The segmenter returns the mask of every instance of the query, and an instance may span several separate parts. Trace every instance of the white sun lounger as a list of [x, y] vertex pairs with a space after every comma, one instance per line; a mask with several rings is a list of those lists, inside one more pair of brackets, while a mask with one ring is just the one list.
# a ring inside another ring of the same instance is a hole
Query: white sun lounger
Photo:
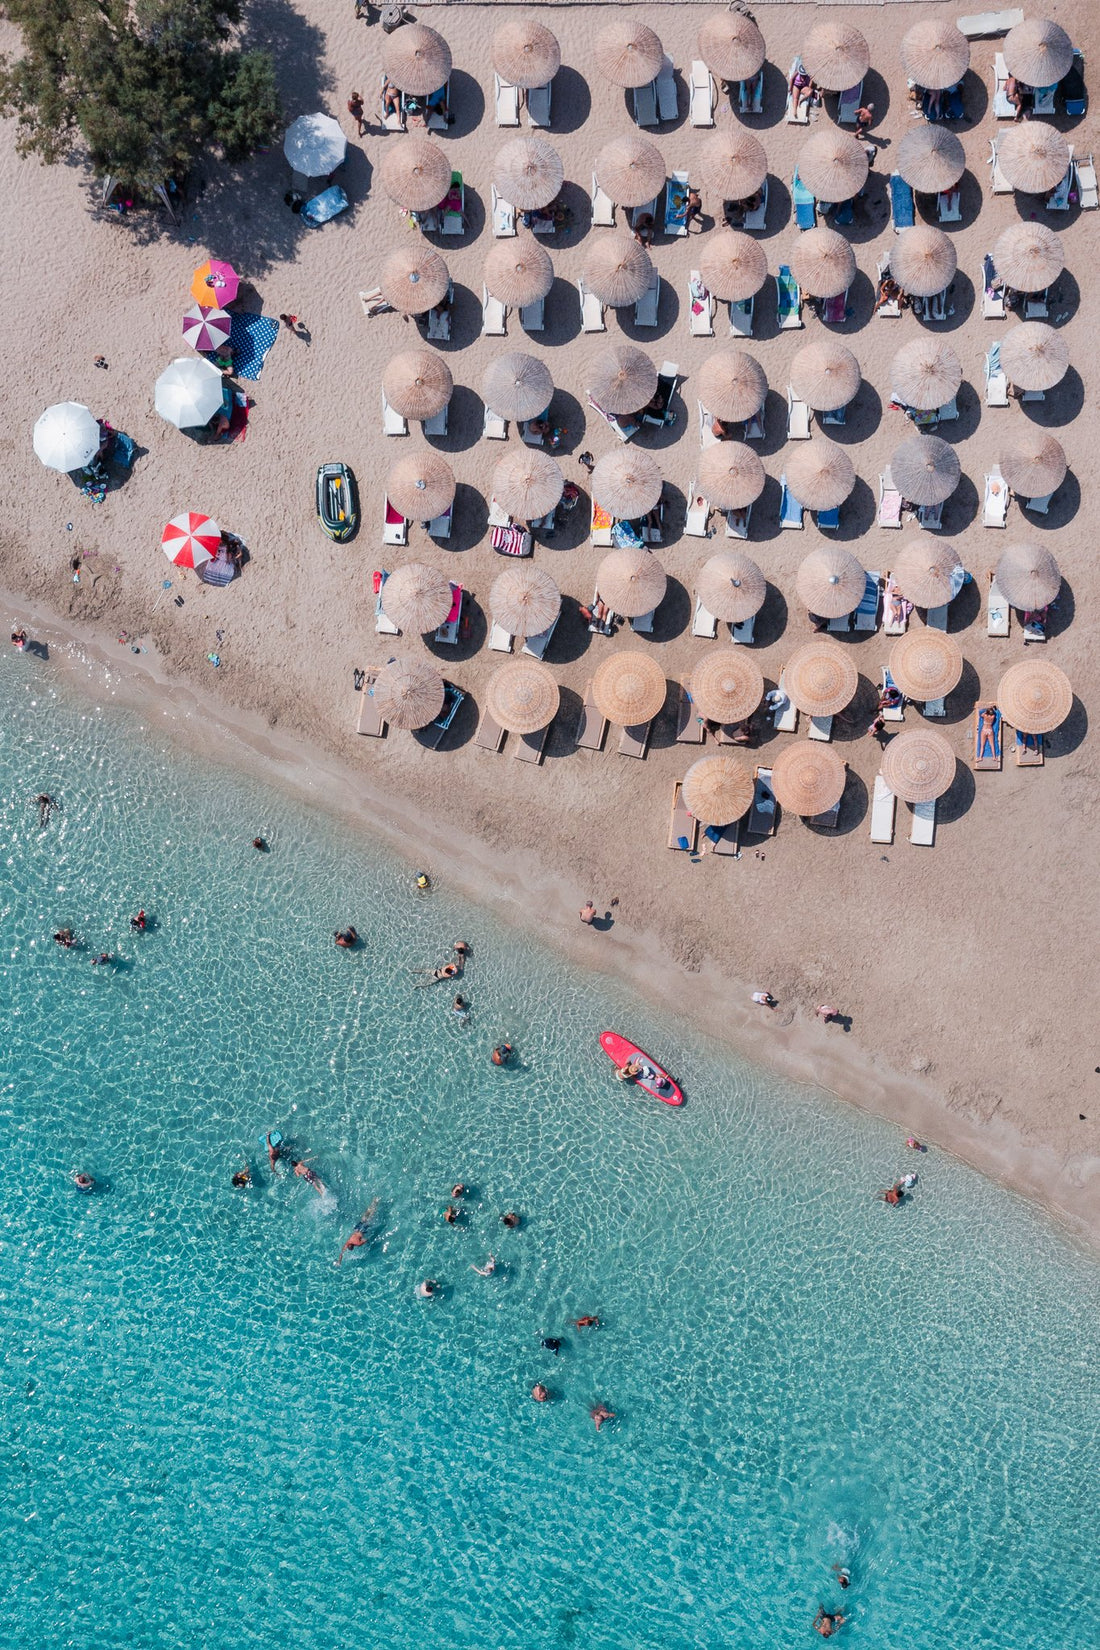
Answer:
[[698, 128], [714, 127], [714, 110], [717, 97], [717, 89], [713, 78], [705, 63], [695, 59], [691, 66], [689, 118], [691, 126]]
[[[444, 309], [434, 308], [428, 312], [426, 330], [426, 336], [430, 341], [443, 342], [450, 340], [451, 332], [451, 310], [449, 306]], [[453, 282], [451, 282], [448, 291], [448, 299], [453, 301]]]
[[1041, 292], [1024, 295], [1023, 320], [1047, 320], [1049, 316], [1049, 288]]
[[634, 321], [636, 327], [655, 328], [658, 323], [660, 288], [660, 276], [655, 266], [651, 270], [650, 281], [646, 291], [636, 304], [634, 311]]
[[607, 412], [599, 406], [589, 393], [586, 397], [588, 405], [592, 411], [602, 418], [624, 444], [630, 440], [638, 432], [641, 427], [639, 423], [629, 421], [624, 414], [621, 418]]
[[1007, 376], [1001, 367], [999, 344], [992, 347], [986, 356], [984, 369], [986, 386], [985, 403], [989, 408], [1000, 408], [1009, 406], [1008, 385]]
[[896, 592], [900, 596], [896, 583], [891, 574], [887, 572], [883, 600], [883, 635], [895, 637], [905, 634], [908, 624], [909, 607], [902, 601], [902, 613], [900, 619], [892, 620], [889, 616], [891, 599]]
[[758, 115], [762, 113], [764, 88], [764, 71], [763, 66], [751, 80], [741, 80], [738, 84], [738, 108], [741, 115], [751, 114]]
[[541, 298], [531, 304], [521, 307], [518, 311], [521, 325], [527, 333], [538, 333], [544, 331], [545, 321], [545, 299]]
[[497, 526], [506, 527], [511, 524], [511, 516], [500, 504], [494, 495], [490, 500], [488, 515], [488, 523], [490, 527]]
[[364, 676], [363, 687], [360, 694], [360, 704], [357, 722], [357, 732], [364, 736], [381, 738], [386, 736], [387, 724], [379, 712], [373, 694], [373, 689], [376, 678], [374, 673]]
[[747, 540], [749, 536], [749, 525], [753, 506], [749, 505], [738, 509], [730, 508], [724, 512], [726, 525], [725, 536], [730, 539]]
[[[606, 525], [597, 525], [594, 518], [591, 525], [591, 542], [594, 547], [608, 548], [612, 547], [613, 519]], [[597, 507], [593, 503], [593, 519]], [[598, 589], [594, 599], [599, 600]]]
[[802, 98], [796, 115], [794, 111], [794, 94], [789, 84], [797, 71], [805, 71], [801, 58], [797, 56], [792, 62], [788, 77], [788, 88], [785, 119], [787, 123], [795, 123], [805, 125], [809, 125], [812, 98]]
[[[664, 217], [664, 232], [668, 237], [683, 238], [689, 234], [686, 217], [674, 216], [673, 202], [675, 193], [679, 190], [685, 202], [690, 189], [688, 170], [681, 169], [672, 171], [666, 183]], [[684, 208], [685, 214], [687, 209], [685, 204]]]
[[761, 201], [759, 206], [751, 212], [746, 213], [744, 220], [744, 230], [764, 231], [766, 227], [766, 219], [768, 200], [768, 180], [766, 176], [761, 189]]
[[507, 421], [486, 405], [484, 414], [483, 433], [486, 439], [495, 440], [507, 440]]
[[[900, 723], [904, 722], [904, 699], [899, 699], [895, 704], [883, 706], [879, 713], [885, 721]], [[887, 665], [883, 665], [881, 672], [881, 688], [883, 696], [889, 689], [896, 689], [896, 684]]]
[[700, 400], [697, 404], [698, 408], [698, 419], [701, 448], [705, 449], [718, 443], [719, 438], [714, 432], [712, 426], [712, 417]]
[[994, 195], [1013, 193], [1012, 185], [1002, 171], [999, 161], [997, 140], [993, 137], [990, 141], [990, 154], [988, 162], [991, 169], [991, 191]]
[[440, 540], [450, 539], [453, 521], [453, 501], [445, 511], [430, 520], [427, 525], [427, 530], [430, 536]]
[[863, 93], [863, 80], [857, 86], [844, 90], [839, 94], [838, 105], [838, 124], [855, 126], [858, 111], [860, 107]]
[[1070, 195], [1072, 191], [1076, 171], [1073, 160], [1074, 146], [1068, 145], [1069, 163], [1066, 172], [1057, 187], [1047, 197], [1045, 208], [1048, 212], [1066, 212], [1069, 208]]
[[874, 632], [878, 627], [879, 606], [882, 588], [882, 574], [876, 571], [866, 570], [864, 594], [853, 615], [853, 627], [856, 632]]
[[384, 612], [382, 602], [382, 590], [389, 573], [383, 569], [380, 574], [381, 582], [375, 605], [375, 625], [376, 633], [384, 635], [401, 635], [400, 629]]
[[577, 283], [580, 302], [582, 331], [586, 333], [606, 332], [606, 325], [604, 317], [604, 306], [594, 293], [589, 292], [584, 285], [583, 278], [579, 278]]
[[804, 508], [789, 490], [785, 473], [780, 478], [781, 491], [780, 526], [781, 530], [804, 530]]
[[689, 276], [688, 300], [689, 329], [692, 336], [710, 337], [714, 335], [714, 323], [715, 301], [703, 284], [699, 270], [692, 270]]
[[409, 521], [397, 513], [386, 498], [384, 506], [384, 521], [383, 544], [393, 546], [405, 546], [408, 542]]
[[909, 840], [912, 845], [934, 846], [936, 807], [936, 800], [927, 802], [912, 804], [911, 809], [912, 816]]
[[831, 741], [833, 719], [831, 715], [811, 717], [809, 722], [808, 737], [812, 740], [823, 742]]
[[934, 505], [918, 506], [915, 513], [917, 526], [923, 530], [941, 531], [944, 505], [942, 501]]
[[448, 431], [448, 423], [449, 403], [444, 405], [442, 409], [430, 418], [422, 421], [422, 431], [426, 436], [439, 437], [446, 436]]
[[746, 300], [729, 302], [729, 334], [734, 337], [751, 337], [753, 333], [754, 311], [754, 297]]
[[996, 581], [995, 574], [990, 572], [987, 602], [987, 637], [998, 639], [1004, 639], [1010, 635], [1011, 621], [1011, 609]]
[[483, 316], [482, 336], [504, 336], [506, 332], [506, 306], [488, 292], [488, 288], [483, 286], [482, 312]]
[[700, 598], [696, 595], [691, 635], [713, 641], [717, 635], [717, 618], [703, 606]]
[[1009, 496], [1009, 489], [1003, 477], [999, 466], [995, 465], [985, 477], [985, 488], [983, 514], [983, 527], [1005, 529]]
[[446, 619], [437, 629], [434, 633], [434, 640], [438, 643], [444, 645], [457, 645], [463, 602], [463, 592], [462, 587], [452, 582], [451, 586], [453, 601], [455, 605], [454, 617]]
[[1035, 514], [1044, 515], [1048, 513], [1050, 504], [1054, 494], [1050, 494], [1029, 499], [1018, 498], [1018, 502], [1022, 507]]
[[937, 195], [937, 210], [938, 220], [941, 225], [961, 222], [961, 190], [956, 186], [948, 190], [942, 191]]
[[634, 632], [644, 634], [652, 634], [654, 628], [655, 608], [647, 613], [630, 619], [630, 627]]
[[494, 619], [491, 627], [487, 645], [490, 650], [510, 654], [513, 650], [514, 636]]
[[870, 826], [870, 834], [872, 842], [891, 845], [894, 839], [896, 808], [896, 797], [880, 774], [875, 778]]
[[996, 275], [992, 257], [987, 253], [983, 259], [981, 287], [982, 295], [982, 319], [991, 319], [1004, 320], [1006, 316], [1006, 305], [1003, 287], [997, 287], [993, 285]]
[[1079, 203], [1081, 210], [1096, 210], [1100, 205], [1100, 192], [1091, 151], [1085, 160], [1076, 164], [1075, 168], [1078, 186]]
[[548, 129], [551, 124], [552, 98], [552, 81], [542, 86], [528, 89], [526, 93], [526, 105], [529, 124], [533, 127]]
[[1006, 87], [1009, 76], [1006, 62], [1002, 52], [996, 52], [994, 59], [994, 83], [992, 106], [994, 118], [998, 120], [1015, 120], [1017, 110], [1009, 100], [1006, 93]]
[[789, 385], [787, 391], [788, 413], [787, 440], [809, 440], [811, 437], [809, 405], [793, 394], [793, 390]]
[[521, 652], [540, 660], [543, 659], [558, 622], [558, 615], [544, 631], [525, 638]]
[[[773, 725], [776, 731], [793, 733], [797, 732], [798, 718], [798, 709], [787, 696], [786, 703], [775, 709], [772, 713]], [[784, 673], [781, 671], [778, 683], [778, 690], [786, 696]]]
[[595, 172], [592, 173], [592, 226], [597, 227], [614, 227], [615, 221], [615, 205], [599, 186]]
[[752, 615], [748, 619], [737, 624], [730, 623], [731, 640], [734, 644], [749, 645], [753, 644], [756, 615]]
[[516, 236], [516, 219], [515, 208], [509, 203], [501, 199], [494, 184], [491, 188], [491, 211], [492, 233], [494, 237], [501, 238]]
[[1005, 34], [1012, 28], [1024, 20], [1024, 11], [1016, 9], [969, 15], [957, 18], [956, 26], [969, 39], [977, 39]]
[[655, 80], [633, 89], [632, 99], [635, 120], [637, 125], [644, 128], [656, 126], [659, 122], [658, 111], [657, 82]]
[[[880, 304], [876, 311], [877, 315], [884, 318], [900, 318], [901, 314], [900, 299], [896, 298]], [[880, 257], [876, 271], [878, 284], [889, 273], [890, 263], [888, 254], [884, 254]]]
[[708, 501], [697, 493], [697, 480], [693, 478], [689, 491], [689, 504], [683, 530], [686, 536], [704, 538], [708, 537], [707, 524], [710, 507]]
[[503, 81], [499, 75], [495, 75], [495, 110], [496, 124], [500, 127], [515, 127], [519, 125], [519, 89], [515, 86]]
[[655, 227], [658, 221], [658, 214], [661, 203], [662, 196], [655, 196], [654, 198], [633, 208], [630, 213], [630, 225], [632, 230], [637, 230], [640, 218], [648, 215]]
[[383, 390], [382, 395], [383, 425], [383, 434], [388, 437], [407, 436], [409, 432], [408, 421], [390, 406]]
[[879, 475], [879, 505], [877, 521], [879, 527], [900, 529], [902, 525], [901, 514], [902, 496], [894, 485], [891, 471], [889, 467]]
[[666, 54], [655, 82], [657, 95], [659, 119], [662, 123], [674, 122], [678, 117], [678, 95], [675, 80], [674, 66], [671, 58]]

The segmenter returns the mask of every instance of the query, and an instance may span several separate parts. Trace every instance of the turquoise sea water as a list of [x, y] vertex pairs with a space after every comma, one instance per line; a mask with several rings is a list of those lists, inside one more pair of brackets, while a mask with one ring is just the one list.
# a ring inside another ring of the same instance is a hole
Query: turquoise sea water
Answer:
[[[603, 981], [577, 973], [447, 893], [415, 896], [407, 869], [340, 826], [231, 771], [181, 754], [132, 716], [57, 692], [48, 665], [0, 659], [0, 961], [8, 1030], [0, 1105], [0, 1292], [3, 1326], [0, 1641], [16, 1650], [121, 1646], [479, 1647], [807, 1647], [818, 1602], [844, 1604], [843, 1644], [1060, 1650], [1094, 1640], [1100, 1587], [1091, 1532], [1100, 1464], [1100, 1271], [1033, 1211], [936, 1152], [915, 1160], [895, 1129], [760, 1073]], [[643, 1037], [681, 1078], [689, 1101], [680, 1113], [622, 1091], [595, 1039], [606, 1024]], [[417, 990], [408, 970], [443, 960], [459, 933], [473, 944], [468, 1023], [451, 1015], [448, 987]], [[257, 1138], [272, 1125], [310, 1155], [331, 1194], [270, 1174]], [[338, 1247], [372, 1199], [380, 1199], [372, 1243], [334, 1268]], [[910, 1207], [887, 1209], [873, 1193], [916, 1165], [922, 1182]], [[467, 1225], [452, 1230], [440, 1215], [454, 1179], [469, 1185]], [[517, 1071], [494, 1070], [487, 1049], [504, 1034], [523, 1052]], [[337, 952], [331, 931], [350, 920], [367, 939], [360, 953]], [[44, 788], [63, 804], [44, 831], [29, 799]], [[49, 936], [70, 925], [92, 949], [64, 953]], [[70, 1184], [73, 1169], [89, 1169], [104, 1189], [84, 1198]], [[587, 1411], [599, 1399], [620, 1416], [597, 1436]], [[257, 1184], [241, 1193], [228, 1180], [246, 1156]], [[131, 937], [126, 918], [141, 905], [153, 927]], [[437, 1301], [414, 1295], [425, 1275], [444, 1285]], [[500, 1266], [487, 1280], [470, 1270], [493, 1251]], [[596, 1332], [566, 1327], [586, 1312], [602, 1317]], [[846, 1596], [830, 1574], [834, 1562], [852, 1568]], [[537, 1378], [555, 1393], [542, 1407], [528, 1397]], [[508, 1207], [525, 1216], [518, 1233], [498, 1224]], [[98, 950], [119, 954], [117, 969], [90, 966]]]

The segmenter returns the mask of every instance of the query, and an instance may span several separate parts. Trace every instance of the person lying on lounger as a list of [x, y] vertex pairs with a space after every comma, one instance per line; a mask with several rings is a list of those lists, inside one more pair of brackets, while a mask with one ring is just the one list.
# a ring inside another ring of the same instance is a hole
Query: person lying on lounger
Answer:
[[979, 761], [988, 758], [995, 759], [997, 755], [996, 746], [996, 730], [997, 714], [995, 705], [981, 708], [977, 734], [977, 757]]

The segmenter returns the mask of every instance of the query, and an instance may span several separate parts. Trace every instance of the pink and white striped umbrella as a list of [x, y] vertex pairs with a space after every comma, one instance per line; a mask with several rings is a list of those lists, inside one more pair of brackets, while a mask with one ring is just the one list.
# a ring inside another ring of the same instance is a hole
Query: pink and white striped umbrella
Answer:
[[185, 512], [172, 519], [162, 533], [162, 549], [175, 566], [197, 569], [215, 557], [221, 539], [221, 529], [213, 519], [199, 512]]
[[181, 330], [185, 339], [197, 352], [216, 350], [230, 339], [231, 317], [227, 311], [219, 307], [204, 307], [198, 304], [194, 304], [185, 311]]

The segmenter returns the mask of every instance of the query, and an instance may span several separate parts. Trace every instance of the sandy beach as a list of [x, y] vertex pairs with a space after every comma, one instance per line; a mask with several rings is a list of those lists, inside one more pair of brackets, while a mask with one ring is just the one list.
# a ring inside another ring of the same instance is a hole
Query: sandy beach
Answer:
[[[530, 343], [512, 315], [505, 343], [479, 335], [490, 176], [497, 146], [489, 46], [501, 9], [468, 5], [424, 11], [452, 44], [455, 123], [440, 139], [466, 178], [469, 233], [441, 246], [455, 282], [449, 434], [435, 441], [459, 479], [453, 534], [442, 546], [414, 525], [408, 552], [459, 578], [474, 600], [471, 634], [454, 650], [402, 636], [391, 651], [435, 658], [469, 697], [443, 750], [426, 752], [410, 734], [359, 739], [353, 672], [383, 663], [392, 649], [375, 631], [372, 571], [381, 566], [383, 479], [393, 459], [425, 443], [382, 437], [379, 382], [385, 362], [420, 336], [395, 315], [365, 319], [356, 294], [374, 284], [384, 252], [413, 235], [374, 177], [387, 143], [375, 110], [381, 31], [313, 1], [255, 7], [256, 30], [278, 53], [287, 117], [326, 107], [348, 130], [347, 214], [313, 232], [283, 206], [290, 176], [279, 145], [234, 176], [212, 164], [176, 229], [97, 211], [81, 169], [20, 160], [6, 128], [0, 162], [9, 233], [8, 381], [0, 577], [9, 617], [46, 642], [58, 667], [158, 714], [229, 760], [246, 759], [387, 836], [404, 853], [597, 967], [618, 972], [754, 1057], [900, 1122], [1045, 1204], [1077, 1233], [1100, 1236], [1100, 1086], [1097, 1066], [1094, 818], [1100, 775], [1087, 721], [1100, 679], [1094, 648], [1099, 584], [1087, 529], [1089, 344], [1100, 308], [1088, 277], [1100, 219], [1072, 208], [1054, 222], [1067, 253], [1051, 313], [1069, 340], [1071, 370], [1038, 409], [984, 407], [982, 357], [1011, 324], [982, 321], [976, 285], [983, 255], [1012, 221], [1045, 215], [1035, 197], [989, 195], [990, 83], [996, 40], [974, 42], [961, 137], [966, 150], [951, 316], [938, 328], [964, 363], [958, 422], [941, 429], [959, 453], [964, 478], [945, 509], [944, 532], [974, 576], [950, 611], [967, 667], [941, 724], [960, 761], [930, 850], [910, 846], [905, 809], [892, 847], [871, 844], [868, 809], [880, 752], [866, 731], [889, 638], [851, 635], [861, 689], [833, 733], [850, 773], [838, 832], [816, 833], [788, 814], [775, 838], [736, 861], [667, 851], [671, 788], [697, 752], [675, 744], [676, 685], [707, 645], [691, 635], [693, 577], [713, 547], [680, 531], [699, 452], [694, 379], [715, 342], [688, 336], [687, 280], [709, 233], [655, 245], [663, 292], [657, 330], [637, 332], [629, 312], [609, 312], [606, 340], [580, 336], [575, 282], [592, 238], [586, 202], [595, 152], [633, 127], [624, 96], [591, 75], [591, 44], [609, 11], [572, 6], [540, 12], [564, 44], [551, 137], [562, 156], [575, 225], [548, 242], [556, 273], [543, 334]], [[548, 657], [563, 702], [541, 767], [474, 748], [479, 707], [499, 657], [486, 650], [489, 586], [501, 568], [485, 529], [491, 475], [504, 444], [482, 440], [481, 373], [501, 347], [530, 349], [551, 367], [565, 475], [586, 489], [577, 454], [611, 450], [609, 432], [584, 417], [585, 368], [603, 343], [627, 337], [683, 374], [676, 424], [639, 438], [662, 466], [671, 525], [659, 554], [670, 578], [652, 638], [592, 638], [578, 615], [602, 555], [587, 540], [588, 497], [536, 556], [567, 597]], [[836, 536], [870, 568], [884, 568], [914, 533], [888, 534], [874, 526], [878, 476], [912, 426], [888, 407], [890, 358], [920, 323], [872, 317], [874, 266], [892, 240], [886, 188], [893, 150], [912, 124], [896, 42], [906, 26], [940, 6], [855, 7], [870, 46], [878, 160], [848, 236], [859, 267], [841, 337], [858, 356], [865, 380], [841, 438], [859, 477]], [[1065, 578], [1046, 654], [1067, 672], [1078, 694], [1070, 717], [1048, 741], [1045, 767], [973, 774], [969, 762], [972, 708], [1025, 653], [1018, 622], [1007, 641], [987, 638], [982, 597], [987, 573], [1007, 545], [1032, 542], [1052, 548]], [[153, 382], [171, 358], [187, 353], [179, 329], [192, 271], [206, 255], [228, 258], [245, 276], [244, 308], [298, 313], [310, 337], [279, 336], [256, 383], [246, 441], [200, 449], [153, 412]], [[808, 311], [804, 331], [778, 332], [773, 282], [759, 298], [753, 351], [768, 376], [765, 494], [754, 510], [749, 548], [770, 582], [754, 650], [769, 686], [809, 630], [793, 586], [797, 565], [824, 537], [778, 531], [788, 371], [795, 350], [827, 331]], [[661, 662], [670, 690], [645, 763], [573, 748], [579, 699], [597, 663], [622, 645], [645, 647]], [[97, 507], [34, 458], [29, 432], [44, 406], [81, 400], [139, 444], [134, 475]], [[768, 49], [765, 114], [753, 124], [768, 153], [771, 196], [764, 245], [772, 274], [796, 243], [788, 189], [805, 130], [783, 123], [783, 80], [815, 8], [761, 7]], [[1071, 466], [1044, 519], [1011, 506], [1005, 533], [982, 528], [982, 484], [1008, 431], [1027, 417], [1057, 434]], [[250, 547], [249, 566], [226, 590], [173, 576], [158, 546], [163, 523], [182, 509], [206, 510]], [[654, 134], [671, 171], [691, 167], [702, 137], [688, 125], [685, 85], [704, 7], [660, 7], [649, 14], [680, 74], [680, 118]], [[339, 457], [357, 472], [364, 520], [355, 541], [339, 547], [322, 536], [313, 509], [316, 465]], [[1048, 8], [1090, 58], [1096, 27], [1078, 0]], [[604, 932], [581, 928], [576, 909], [589, 894], [615, 920]], [[1093, 148], [1091, 115], [1059, 124], [1082, 157]], [[367, 99], [371, 128], [360, 141], [344, 105], [354, 89]], [[851, 1033], [813, 1019], [822, 1000], [851, 1016]], [[752, 759], [765, 763], [783, 744], [768, 728]], [[750, 1005], [759, 987], [780, 999], [774, 1014]]]

